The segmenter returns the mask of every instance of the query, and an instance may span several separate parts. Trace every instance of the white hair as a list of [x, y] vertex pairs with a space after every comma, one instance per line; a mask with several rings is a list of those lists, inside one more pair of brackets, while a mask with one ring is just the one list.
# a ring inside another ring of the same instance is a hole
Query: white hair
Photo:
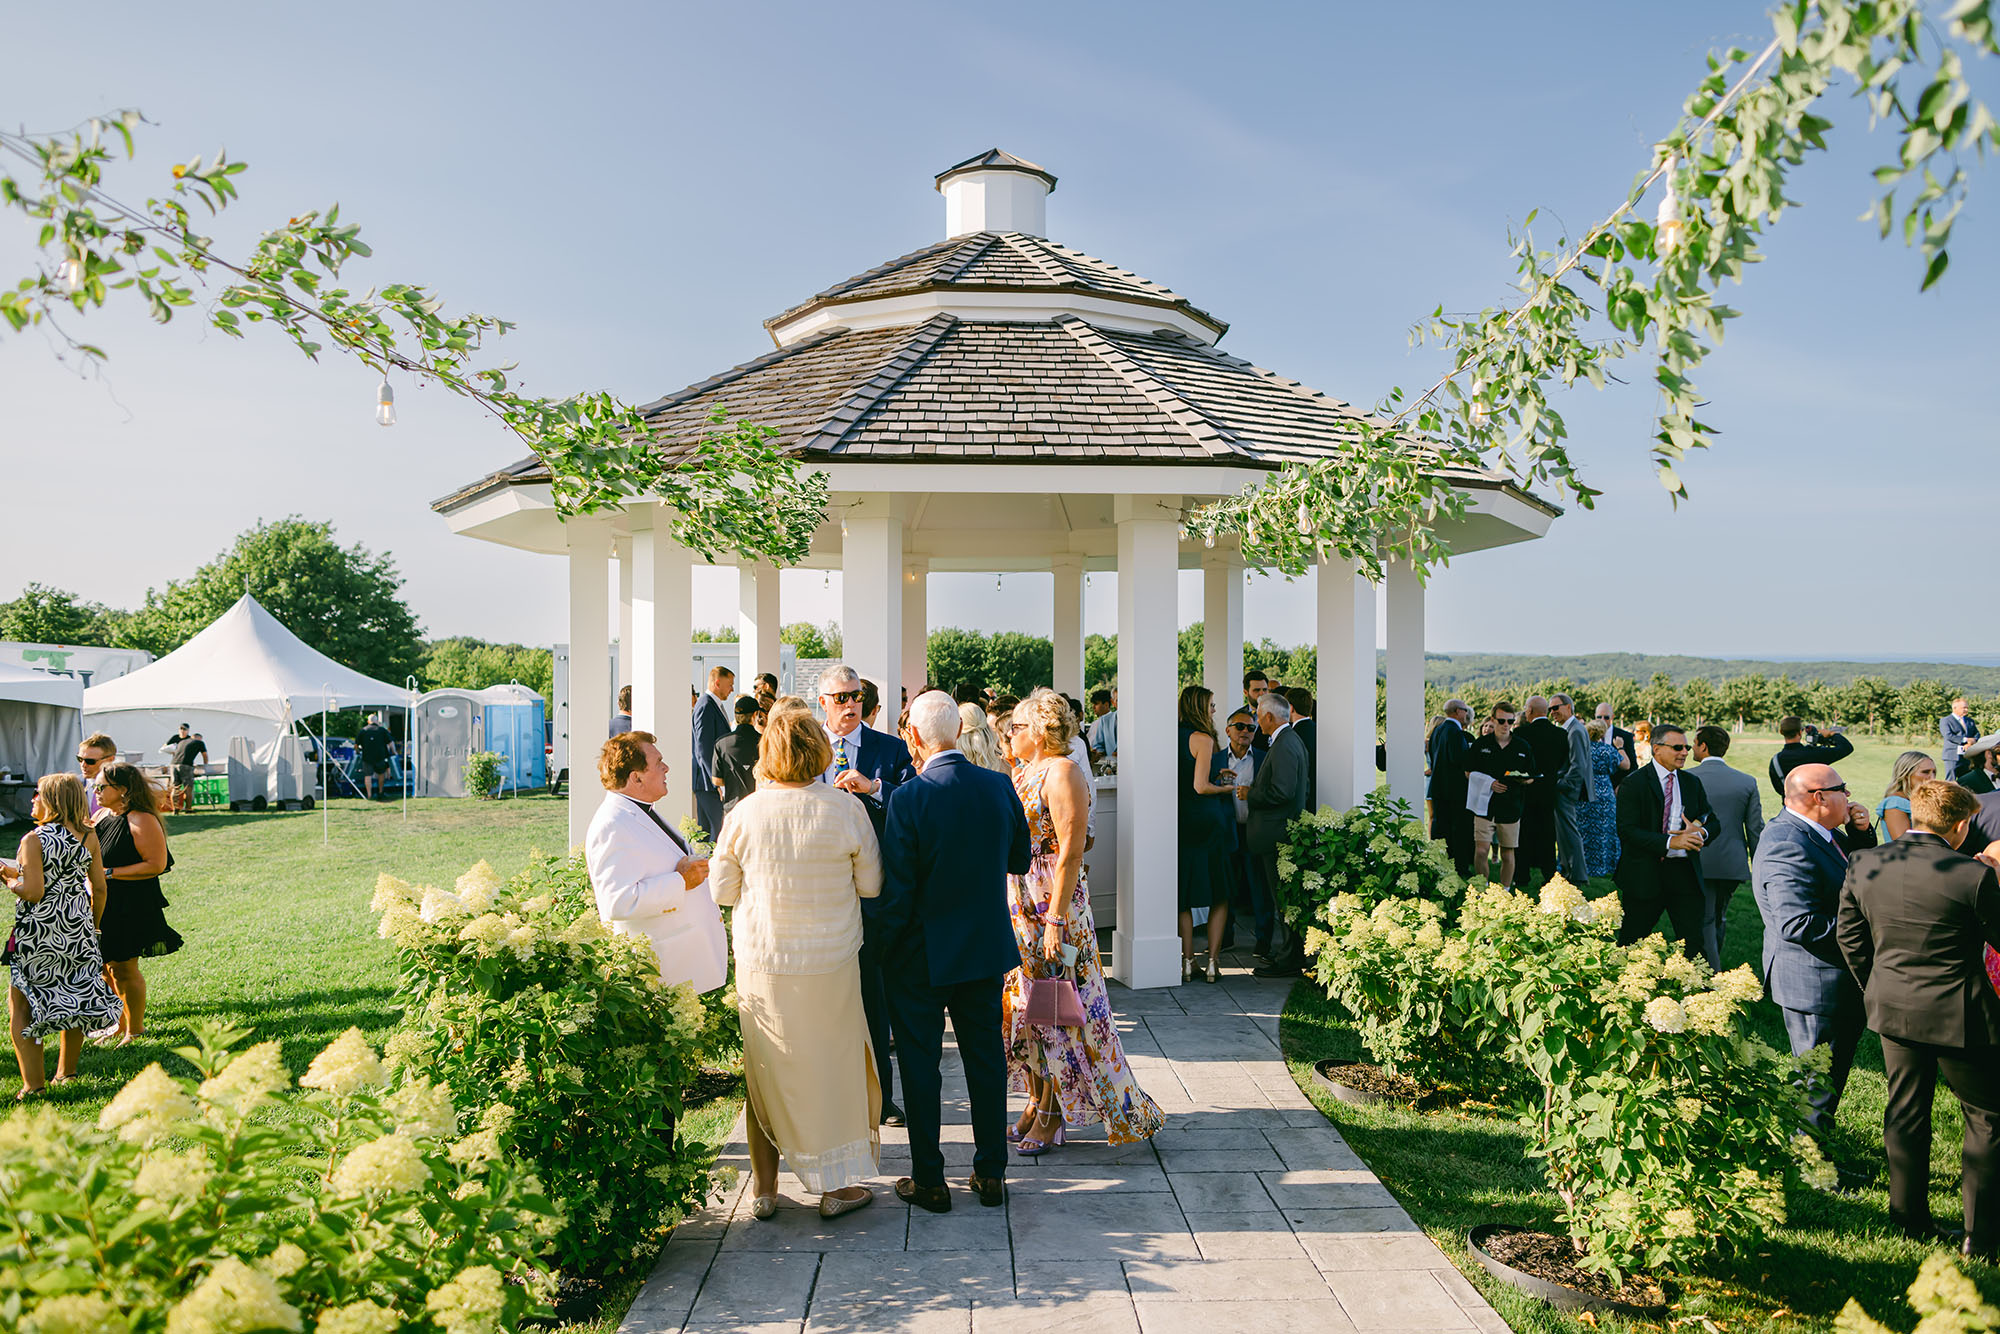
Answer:
[[909, 724], [912, 731], [930, 751], [938, 752], [954, 748], [963, 724], [957, 705], [946, 692], [931, 690], [918, 695], [909, 705]]
[[823, 695], [833, 693], [840, 687], [854, 688], [861, 684], [861, 679], [856, 669], [842, 662], [825, 669], [820, 676], [817, 688], [819, 694]]
[[1260, 712], [1268, 712], [1282, 724], [1290, 720], [1292, 712], [1289, 702], [1283, 697], [1275, 692], [1268, 692], [1257, 699]]

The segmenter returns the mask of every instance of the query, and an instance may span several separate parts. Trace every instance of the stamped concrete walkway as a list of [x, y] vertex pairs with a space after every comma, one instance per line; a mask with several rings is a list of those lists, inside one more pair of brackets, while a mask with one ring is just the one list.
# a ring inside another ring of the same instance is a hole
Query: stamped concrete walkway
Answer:
[[964, 1187], [972, 1150], [964, 1081], [949, 1046], [944, 1092], [944, 1148], [955, 1209], [938, 1216], [902, 1204], [889, 1187], [910, 1161], [903, 1131], [887, 1129], [875, 1204], [828, 1223], [789, 1173], [781, 1178], [782, 1210], [766, 1223], [749, 1217], [748, 1156], [740, 1135], [721, 1157], [741, 1175], [721, 1199], [677, 1229], [617, 1334], [743, 1330], [749, 1334], [1069, 1334], [1279, 1334], [1280, 1330], [1505, 1332], [1507, 1328], [1295, 1086], [1277, 1047], [1278, 1016], [1290, 983], [1256, 980], [1239, 965], [1214, 986], [1196, 983], [1166, 991], [1111, 990], [1126, 1051], [1144, 1086], [1170, 1116], [1153, 1142], [1110, 1148], [1097, 1128], [1038, 1160], [1010, 1159], [1007, 1206], [985, 1209]]

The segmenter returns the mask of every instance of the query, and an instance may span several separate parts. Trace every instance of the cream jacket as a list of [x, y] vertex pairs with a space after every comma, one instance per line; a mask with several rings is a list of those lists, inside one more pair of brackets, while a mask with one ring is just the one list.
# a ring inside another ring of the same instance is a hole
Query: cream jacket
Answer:
[[736, 806], [725, 823], [710, 866], [716, 903], [736, 906], [732, 924], [737, 969], [774, 974], [810, 975], [836, 971], [857, 958], [863, 934], [859, 899], [879, 896], [882, 876], [878, 846], [867, 811], [858, 797], [818, 783], [795, 789], [763, 785]]
[[668, 984], [691, 983], [698, 993], [721, 988], [727, 980], [728, 946], [721, 918], [707, 882], [688, 888], [676, 868], [688, 851], [679, 838], [655, 824], [640, 803], [620, 793], [608, 792], [591, 822], [585, 838], [586, 863], [600, 916], [613, 932], [646, 935], [659, 961], [662, 980]]

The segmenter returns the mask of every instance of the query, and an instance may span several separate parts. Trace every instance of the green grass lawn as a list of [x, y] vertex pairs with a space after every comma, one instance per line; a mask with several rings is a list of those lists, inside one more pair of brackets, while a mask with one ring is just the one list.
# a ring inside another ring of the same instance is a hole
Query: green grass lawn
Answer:
[[[1518, 1331], [1582, 1331], [1580, 1323], [1489, 1279], [1469, 1257], [1464, 1233], [1480, 1223], [1503, 1222], [1554, 1231], [1558, 1202], [1525, 1152], [1529, 1136], [1500, 1109], [1418, 1111], [1402, 1108], [1358, 1108], [1323, 1096], [1310, 1080], [1312, 1062], [1328, 1057], [1367, 1058], [1344, 1011], [1306, 981], [1291, 994], [1280, 1030], [1285, 1053], [1302, 1085], [1417, 1220]], [[1880, 1125], [1886, 1098], [1879, 1039], [1866, 1035], [1839, 1112], [1835, 1157], [1871, 1178], [1853, 1197], [1795, 1190], [1789, 1203], [1790, 1226], [1744, 1252], [1681, 1279], [1682, 1295], [1671, 1317], [1685, 1328], [1729, 1331], [1825, 1330], [1850, 1295], [1892, 1328], [1907, 1329], [1916, 1321], [1903, 1296], [1927, 1250], [1889, 1230]], [[1936, 1108], [1931, 1200], [1935, 1217], [1956, 1224], [1961, 1214], [1959, 1161], [1962, 1122], [1955, 1102], [1941, 1084]], [[1731, 901], [1724, 967], [1761, 958], [1762, 924], [1747, 888]], [[1777, 1009], [1761, 1002], [1751, 1009], [1761, 1037], [1783, 1051], [1787, 1044]], [[2000, 1300], [2000, 1271], [1981, 1266], [1975, 1277], [1989, 1300]], [[1866, 773], [1876, 757], [1863, 745], [1853, 768]], [[1598, 1328], [1647, 1327], [1608, 1316]], [[1591, 893], [1612, 892], [1609, 880], [1598, 880]]]
[[[93, 1118], [123, 1083], [156, 1059], [178, 1075], [194, 1073], [171, 1049], [188, 1044], [194, 1024], [224, 1018], [250, 1027], [253, 1040], [280, 1039], [287, 1064], [297, 1075], [328, 1042], [353, 1025], [378, 1046], [398, 1019], [394, 951], [376, 935], [376, 917], [368, 906], [378, 874], [385, 870], [412, 882], [446, 885], [483, 857], [505, 878], [524, 868], [534, 850], [559, 854], [567, 841], [567, 801], [538, 794], [496, 802], [438, 799], [411, 801], [406, 821], [400, 804], [335, 800], [323, 826], [321, 812], [175, 815], [167, 825], [176, 867], [164, 880], [169, 921], [187, 942], [179, 953], [143, 964], [149, 984], [148, 1032], [142, 1041], [124, 1049], [86, 1047], [78, 1081], [52, 1090], [51, 1104], [80, 1118]], [[740, 1082], [735, 1091], [690, 1110], [688, 1130], [713, 1147], [724, 1143], [740, 1105]], [[578, 1330], [614, 1329], [639, 1284], [636, 1277], [607, 1291], [603, 1312]], [[10, 1047], [0, 1065], [0, 1109], [11, 1096], [19, 1073]], [[0, 835], [10, 851], [23, 826], [15, 825]]]

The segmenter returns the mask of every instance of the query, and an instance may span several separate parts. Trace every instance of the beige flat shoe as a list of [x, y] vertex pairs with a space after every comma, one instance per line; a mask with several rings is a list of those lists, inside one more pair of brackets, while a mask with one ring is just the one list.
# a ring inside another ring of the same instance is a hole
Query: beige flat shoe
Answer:
[[819, 1203], [819, 1212], [822, 1218], [831, 1219], [864, 1207], [872, 1203], [874, 1197], [871, 1191], [853, 1199], [843, 1199], [831, 1194], [822, 1194]]
[[778, 1207], [778, 1198], [775, 1194], [754, 1197], [751, 1209], [751, 1214], [753, 1218], [761, 1221], [768, 1220], [774, 1216]]

